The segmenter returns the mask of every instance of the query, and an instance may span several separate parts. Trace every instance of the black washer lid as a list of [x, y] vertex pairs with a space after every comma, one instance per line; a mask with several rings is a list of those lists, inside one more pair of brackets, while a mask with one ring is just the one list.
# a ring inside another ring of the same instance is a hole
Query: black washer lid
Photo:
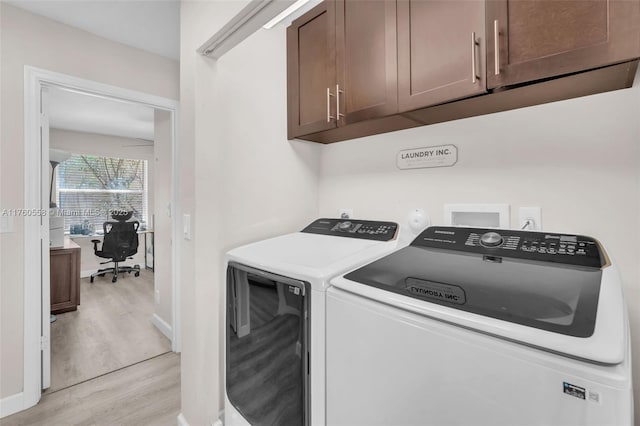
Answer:
[[560, 241], [583, 242], [596, 240], [580, 237], [559, 239], [553, 234], [512, 231], [498, 231], [506, 241], [514, 236], [519, 239], [506, 247], [505, 243], [498, 247], [485, 247], [470, 236], [496, 231], [471, 228], [432, 227], [426, 230], [409, 246], [345, 275], [346, 279], [414, 298], [489, 317], [557, 333], [578, 337], [590, 337], [594, 332], [602, 274], [599, 264], [603, 261], [598, 245], [588, 245], [584, 256], [564, 254], [560, 255], [521, 250], [536, 241], [559, 247]]

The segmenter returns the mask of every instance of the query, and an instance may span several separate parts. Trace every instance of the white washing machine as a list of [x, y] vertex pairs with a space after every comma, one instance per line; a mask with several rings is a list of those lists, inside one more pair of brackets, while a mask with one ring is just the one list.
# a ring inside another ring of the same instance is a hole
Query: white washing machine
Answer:
[[327, 293], [327, 426], [487, 425], [596, 426], [634, 424], [629, 329], [620, 276], [600, 244], [592, 238], [576, 235], [447, 227], [429, 227], [411, 245], [334, 280]]
[[227, 254], [225, 365], [225, 425], [271, 425], [278, 426], [325, 425], [325, 296], [330, 279], [383, 256], [398, 248], [398, 227], [397, 223], [357, 220], [319, 219], [301, 231], [237, 248]]

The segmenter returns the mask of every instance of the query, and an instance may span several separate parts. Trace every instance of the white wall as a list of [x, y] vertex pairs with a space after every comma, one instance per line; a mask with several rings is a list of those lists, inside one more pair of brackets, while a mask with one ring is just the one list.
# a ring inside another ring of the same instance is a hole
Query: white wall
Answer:
[[[24, 93], [24, 65], [32, 66], [172, 99], [178, 99], [179, 87], [179, 66], [177, 62], [114, 42], [108, 41], [92, 34], [31, 14], [20, 9], [0, 2], [0, 91], [2, 95], [0, 101], [0, 208], [22, 208], [24, 195]], [[11, 232], [0, 234], [0, 351], [0, 398], [20, 393], [23, 387], [23, 305], [24, 279], [22, 266], [25, 260], [22, 218], [16, 217]]]
[[193, 241], [184, 243], [183, 256], [194, 256], [194, 276], [189, 279], [189, 272], [183, 273], [182, 366], [182, 412], [189, 424], [197, 425], [210, 424], [217, 418], [222, 402], [222, 326], [224, 313], [222, 295], [225, 278], [223, 255], [230, 248], [251, 241], [300, 229], [317, 216], [317, 185], [320, 147], [315, 144], [286, 141], [286, 117], [285, 28], [268, 31], [262, 30], [247, 39], [216, 62], [197, 56], [194, 50], [244, 6], [244, 2], [222, 1], [218, 2], [182, 2], [181, 88], [182, 136], [184, 144], [193, 139], [193, 159], [184, 159], [183, 166], [193, 160], [195, 194], [182, 199], [185, 212], [191, 211], [195, 220]]
[[[511, 205], [511, 226], [517, 227], [517, 209], [522, 206], [541, 206], [544, 230], [582, 234], [600, 239], [621, 271], [630, 312], [635, 393], [636, 424], [640, 425], [640, 252], [637, 241], [640, 236], [640, 73], [636, 77], [634, 88], [486, 116], [451, 122], [334, 144], [323, 148], [320, 187], [320, 216], [335, 216], [339, 208], [352, 207], [356, 217], [404, 221], [410, 208], [424, 208], [431, 216], [433, 224], [443, 224], [443, 204], [448, 203], [506, 203]], [[452, 143], [458, 147], [459, 162], [451, 168], [398, 170], [395, 161], [398, 150]]]

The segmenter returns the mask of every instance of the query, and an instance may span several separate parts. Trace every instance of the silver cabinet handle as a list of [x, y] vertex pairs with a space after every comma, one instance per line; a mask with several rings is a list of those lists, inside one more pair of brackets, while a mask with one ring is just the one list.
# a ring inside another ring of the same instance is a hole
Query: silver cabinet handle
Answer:
[[499, 21], [494, 19], [494, 61], [495, 75], [500, 75], [500, 59], [499, 54], [500, 56], [499, 50], [500, 46], [499, 39]]
[[471, 65], [472, 63], [472, 82], [474, 85], [479, 78], [480, 80], [480, 76], [477, 75], [476, 64], [476, 48], [479, 44], [479, 43], [476, 38], [476, 33], [472, 32], [472, 47], [471, 51], [472, 59]]
[[333, 95], [330, 91], [330, 88], [327, 88], [326, 93], [327, 116], [327, 123], [331, 123], [331, 119], [335, 119], [335, 117], [331, 115], [330, 106], [331, 105], [330, 98], [335, 95]]
[[345, 117], [345, 115], [341, 113], [340, 112], [340, 94], [345, 92], [339, 89], [339, 84], [336, 84], [336, 120], [339, 121], [341, 117]]

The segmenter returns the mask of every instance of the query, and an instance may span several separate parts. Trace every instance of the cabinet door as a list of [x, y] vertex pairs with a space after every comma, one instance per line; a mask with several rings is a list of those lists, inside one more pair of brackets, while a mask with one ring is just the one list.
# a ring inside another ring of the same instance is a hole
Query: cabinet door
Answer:
[[563, 1], [541, 0], [489, 0], [487, 7], [487, 36], [488, 84], [490, 88], [521, 83], [595, 68], [631, 59], [640, 56], [640, 2], [636, 0], [567, 0]]
[[336, 75], [335, 52], [335, 4], [331, 1], [327, 1], [320, 4], [294, 21], [287, 30], [288, 132], [289, 139], [304, 135], [318, 132], [336, 127], [335, 112], [335, 95]]
[[50, 290], [51, 312], [54, 314], [65, 312], [76, 309], [79, 302], [79, 255], [80, 249], [74, 250], [68, 249], [50, 250]]
[[478, 0], [453, 1], [447, 0], [398, 0], [398, 84], [399, 108], [402, 112], [450, 101], [486, 92], [485, 61], [485, 2]]
[[396, 0], [337, 0], [336, 5], [336, 28], [338, 84], [337, 89], [339, 112], [339, 125], [390, 115], [397, 112], [397, 45], [396, 22]]

